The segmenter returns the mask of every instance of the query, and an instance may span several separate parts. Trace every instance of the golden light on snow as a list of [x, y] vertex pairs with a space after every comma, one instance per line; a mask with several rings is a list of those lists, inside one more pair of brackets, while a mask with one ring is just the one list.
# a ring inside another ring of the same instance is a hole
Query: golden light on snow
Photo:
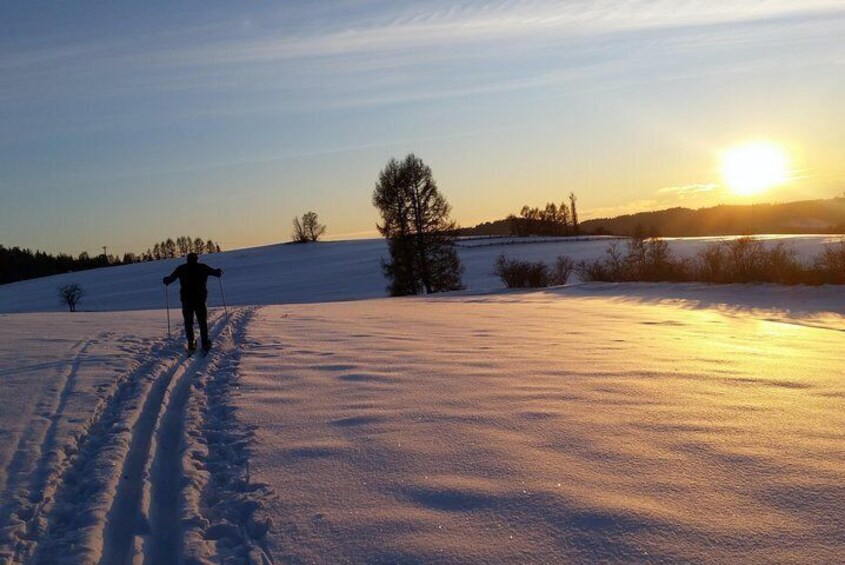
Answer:
[[789, 180], [789, 161], [787, 153], [780, 145], [767, 141], [754, 141], [732, 147], [725, 151], [721, 160], [721, 171], [724, 183], [735, 195], [748, 196], [758, 194], [779, 185], [783, 184]]

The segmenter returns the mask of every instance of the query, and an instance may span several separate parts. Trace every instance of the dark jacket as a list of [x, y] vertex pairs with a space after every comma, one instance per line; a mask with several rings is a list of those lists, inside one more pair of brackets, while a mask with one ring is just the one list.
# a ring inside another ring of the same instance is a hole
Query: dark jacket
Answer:
[[163, 278], [164, 284], [169, 285], [177, 279], [180, 281], [180, 300], [184, 303], [205, 303], [207, 296], [207, 292], [206, 283], [209, 276], [221, 277], [222, 273], [222, 269], [213, 269], [207, 265], [200, 263], [187, 263], [178, 266], [171, 275]]

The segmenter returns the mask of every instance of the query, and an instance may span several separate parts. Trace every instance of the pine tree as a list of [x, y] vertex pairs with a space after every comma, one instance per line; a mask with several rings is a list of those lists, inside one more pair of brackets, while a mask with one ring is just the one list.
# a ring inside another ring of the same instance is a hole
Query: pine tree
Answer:
[[381, 234], [388, 239], [390, 262], [383, 262], [384, 273], [391, 281], [389, 288], [391, 295], [417, 294], [423, 290], [428, 293], [460, 289], [463, 269], [455, 248], [456, 224], [449, 219], [450, 207], [445, 198], [439, 191], [432, 176], [431, 169], [413, 154], [409, 154], [401, 163], [392, 158], [380, 173], [373, 195], [373, 203], [380, 211], [383, 223], [377, 226]]

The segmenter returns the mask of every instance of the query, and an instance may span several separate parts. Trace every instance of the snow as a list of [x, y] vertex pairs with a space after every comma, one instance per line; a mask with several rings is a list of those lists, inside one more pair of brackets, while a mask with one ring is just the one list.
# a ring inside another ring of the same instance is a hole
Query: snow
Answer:
[[[496, 254], [550, 260], [563, 252], [578, 259], [602, 255], [607, 241], [462, 241], [469, 290], [443, 296], [388, 299], [378, 265], [384, 245], [373, 241], [270, 247], [224, 253], [206, 259], [224, 269], [230, 321], [217, 306], [209, 312], [214, 347], [208, 357], [185, 357], [178, 332], [168, 341], [160, 279], [176, 262], [156, 262], [0, 286], [0, 442], [0, 563], [595, 562], [838, 562], [845, 549], [845, 375], [842, 360], [845, 302], [842, 288], [680, 284], [579, 284], [537, 291], [503, 291], [490, 272]], [[82, 313], [59, 312], [54, 287], [73, 278], [90, 292]], [[828, 237], [788, 238], [802, 256], [812, 257]], [[672, 241], [677, 253], [693, 253], [710, 239]]]
[[271, 548], [284, 562], [466, 562], [667, 561], [722, 562], [743, 558], [751, 562], [836, 562], [845, 547], [845, 429], [842, 318], [831, 318], [829, 326], [807, 327], [771, 311], [765, 319], [749, 312], [722, 312], [598, 296], [586, 298], [560, 291], [453, 298], [390, 300], [261, 309], [249, 329], [241, 363], [243, 395], [237, 400], [245, 421], [256, 428], [253, 477], [272, 486], [280, 499], [272, 507]]
[[[222, 305], [221, 286], [229, 305], [252, 305], [325, 302], [385, 297], [386, 284], [380, 266], [382, 258], [386, 258], [387, 250], [383, 240], [359, 240], [299, 245], [282, 244], [202, 256], [202, 260], [226, 273], [220, 283], [215, 279], [209, 280], [209, 305]], [[161, 279], [184, 260], [175, 259], [71, 273], [0, 286], [0, 312], [43, 312], [64, 310], [57, 297], [57, 289], [64, 284], [79, 283], [86, 293], [78, 308], [87, 311], [113, 311], [158, 309], [166, 307]], [[604, 256], [609, 243], [617, 238], [596, 237], [572, 238], [471, 238], [461, 242], [460, 255], [466, 269], [464, 281], [470, 291], [500, 290], [502, 284], [493, 274], [494, 261], [499, 254], [553, 263], [557, 256], [565, 254], [576, 260], [589, 260]], [[782, 241], [794, 248], [800, 258], [810, 259], [819, 253], [825, 243], [842, 240], [842, 236], [777, 236], [770, 241]], [[670, 239], [672, 250], [682, 255], [692, 255], [709, 243], [723, 238]], [[171, 307], [178, 303], [178, 290], [171, 286], [169, 298]]]

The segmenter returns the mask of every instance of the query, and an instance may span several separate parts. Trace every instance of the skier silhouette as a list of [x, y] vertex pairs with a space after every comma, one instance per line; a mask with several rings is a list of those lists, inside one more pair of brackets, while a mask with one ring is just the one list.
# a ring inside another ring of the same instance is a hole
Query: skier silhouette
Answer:
[[172, 274], [163, 278], [163, 284], [168, 285], [178, 279], [180, 283], [180, 297], [187, 341], [187, 347], [190, 352], [194, 351], [196, 347], [193, 329], [193, 321], [195, 314], [199, 327], [203, 352], [208, 352], [211, 346], [208, 334], [206, 301], [207, 297], [206, 281], [209, 276], [221, 277], [224, 272], [220, 269], [214, 269], [198, 261], [197, 253], [189, 253], [185, 264], [179, 265]]

